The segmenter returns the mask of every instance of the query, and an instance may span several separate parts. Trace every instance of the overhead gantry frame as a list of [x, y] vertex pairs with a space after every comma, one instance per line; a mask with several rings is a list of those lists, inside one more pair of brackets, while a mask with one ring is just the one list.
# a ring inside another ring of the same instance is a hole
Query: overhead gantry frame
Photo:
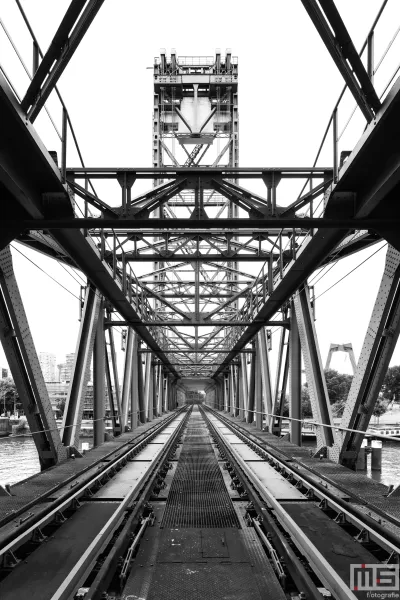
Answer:
[[[208, 403], [279, 435], [286, 390], [290, 396], [291, 440], [301, 444], [301, 362], [303, 357], [317, 432], [318, 450], [352, 467], [398, 334], [397, 299], [398, 202], [400, 163], [395, 141], [400, 133], [400, 84], [398, 80], [382, 104], [376, 97], [370, 68], [365, 71], [333, 2], [302, 1], [346, 81], [368, 123], [361, 140], [340, 170], [334, 155], [333, 167], [242, 168], [238, 167], [238, 64], [230, 51], [210, 57], [180, 57], [162, 52], [154, 67], [153, 167], [145, 169], [67, 167], [65, 126], [60, 169], [43, 146], [32, 124], [72, 54], [63, 47], [68, 38], [73, 52], [102, 2], [73, 2], [43, 59], [21, 104], [4, 77], [0, 74], [0, 126], [4, 134], [0, 140], [0, 183], [6, 217], [0, 230], [0, 240], [5, 259], [0, 263], [4, 330], [15, 332], [14, 346], [4, 333], [2, 341], [26, 411], [38, 416], [29, 420], [44, 468], [66, 456], [66, 447], [76, 451], [90, 360], [94, 352], [95, 382], [96, 443], [104, 440], [104, 391], [107, 386], [115, 435], [183, 403], [187, 387], [194, 378], [204, 382]], [[60, 437], [51, 417], [39, 373], [32, 377], [37, 359], [34, 348], [23, 350], [30, 337], [18, 332], [18, 318], [13, 316], [18, 294], [10, 295], [7, 278], [13, 277], [8, 245], [14, 239], [80, 269], [88, 279], [73, 376]], [[377, 327], [367, 335], [343, 419], [344, 427], [359, 429], [359, 433], [334, 434], [307, 279], [319, 267], [369, 246], [383, 238], [390, 242], [385, 275], [371, 321]], [[120, 325], [127, 328], [123, 385], [119, 391], [113, 328]], [[274, 390], [268, 359], [270, 326], [281, 327], [278, 369]], [[279, 184], [288, 177], [311, 183], [309, 191], [291, 200], [279, 196]], [[121, 201], [99, 196], [89, 184], [114, 179]], [[265, 194], [256, 194], [241, 183], [258, 178], [265, 186]], [[138, 183], [145, 178], [154, 186], [146, 192], [134, 193]], [[24, 393], [26, 385], [35, 391], [35, 400]], [[85, 218], [79, 218], [75, 207], [81, 204]], [[320, 211], [313, 208], [322, 199]]]

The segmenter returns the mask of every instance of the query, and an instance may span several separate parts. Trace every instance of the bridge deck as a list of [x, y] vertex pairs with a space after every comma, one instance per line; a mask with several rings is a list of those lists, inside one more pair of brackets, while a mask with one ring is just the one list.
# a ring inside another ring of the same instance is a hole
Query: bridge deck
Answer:
[[180, 600], [205, 598], [239, 600], [246, 598], [250, 600], [272, 599], [277, 600], [286, 598], [253, 529], [247, 527], [243, 518], [243, 502], [232, 502], [229, 494], [203, 417], [194, 409], [188, 424], [172, 482], [166, 501], [157, 502], [155, 526], [147, 532], [124, 590], [124, 597], [143, 598], [150, 600]]
[[257, 430], [254, 425], [245, 423], [237, 418], [224, 414], [226, 419], [257, 439], [266, 448], [274, 452], [276, 456], [291, 462], [291, 466], [302, 472], [317, 483], [322, 483], [327, 490], [331, 490], [338, 498], [348, 498], [352, 504], [357, 504], [358, 509], [371, 517], [397, 536], [400, 536], [400, 497], [386, 498], [389, 490], [387, 486], [368, 477], [364, 474], [355, 472], [326, 458], [313, 458], [310, 454], [310, 448], [297, 446], [268, 432]]
[[[110, 554], [111, 577], [103, 576], [107, 592], [117, 598], [136, 597], [145, 600], [181, 600], [203, 598], [238, 600], [242, 598], [283, 600], [292, 589], [302, 589], [288, 568], [291, 579], [285, 594], [276, 574], [277, 567], [251, 513], [254, 509], [280, 558], [280, 546], [289, 535], [297, 549], [306, 558], [317, 577], [309, 585], [322, 585], [342, 599], [341, 591], [350, 585], [350, 563], [367, 564], [382, 562], [388, 544], [399, 546], [400, 524], [396, 516], [400, 503], [397, 498], [386, 499], [387, 487], [327, 460], [311, 458], [308, 449], [296, 446], [231, 417], [195, 407], [189, 413], [177, 412], [154, 421], [136, 431], [93, 451], [92, 462], [84, 465], [69, 482], [61, 481], [62, 465], [54, 468], [53, 487], [43, 485], [43, 495], [30, 496], [30, 507], [22, 515], [21, 521], [5, 519], [0, 530], [0, 542], [4, 550], [12, 536], [27, 528], [16, 554], [19, 563], [1, 575], [0, 592], [1, 600], [22, 600], [28, 594], [33, 598], [67, 600], [80, 587], [89, 585], [102, 548], [114, 545], [110, 541], [137, 505], [140, 515], [143, 510], [143, 494], [151, 504], [156, 518], [152, 527], [147, 526], [122, 580]], [[374, 523], [375, 529], [370, 540], [358, 539], [354, 521], [339, 521], [309, 491], [277, 466], [278, 461], [323, 489], [323, 497], [341, 500], [355, 518], [364, 518], [360, 531]], [[106, 465], [113, 469], [109, 478], [101, 479], [101, 486], [88, 488], [93, 494], [78, 492], [82, 483]], [[46, 483], [52, 478], [43, 473], [15, 486], [12, 490], [27, 489], [32, 484], [35, 494], [43, 477]], [[50, 511], [61, 511], [55, 499], [66, 504], [66, 522], [55, 521]], [[36, 515], [43, 520], [45, 541], [25, 537], [30, 527], [37, 532], [42, 526]], [[137, 441], [154, 426], [163, 425], [140, 448], [128, 442]], [[78, 506], [71, 505], [71, 489], [80, 493]], [[91, 451], [84, 458], [70, 462], [71, 468], [90, 457]], [[379, 549], [375, 542], [383, 531], [384, 543]], [[118, 542], [115, 557], [125, 556], [126, 550], [119, 551]], [[127, 460], [123, 446], [133, 449]], [[126, 533], [132, 544], [134, 527]], [[162, 464], [165, 480], [158, 479]], [[155, 492], [154, 481], [163, 482]], [[16, 496], [8, 501], [21, 502], [21, 497]], [[112, 466], [119, 455], [119, 468]], [[356, 596], [361, 599], [366, 595], [360, 592]]]
[[[43, 509], [44, 504], [59, 495], [68, 483], [74, 483], [79, 479], [82, 483], [84, 479], [89, 479], [98, 469], [100, 465], [104, 464], [112, 458], [116, 458], [129, 443], [139, 441], [141, 437], [155, 426], [163, 422], [169, 415], [165, 415], [154, 419], [150, 422], [139, 426], [134, 432], [128, 432], [123, 434], [111, 441], [107, 442], [100, 446], [92, 449], [83, 456], [75, 460], [69, 460], [44, 471], [11, 486], [12, 496], [0, 496], [0, 529], [8, 522], [13, 520], [24, 511], [29, 510], [36, 515], [38, 510]], [[0, 542], [2, 537], [0, 532]]]

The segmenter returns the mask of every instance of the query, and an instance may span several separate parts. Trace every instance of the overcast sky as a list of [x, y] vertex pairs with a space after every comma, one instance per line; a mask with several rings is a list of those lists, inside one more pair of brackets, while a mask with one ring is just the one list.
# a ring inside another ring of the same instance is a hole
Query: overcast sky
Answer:
[[[177, 55], [214, 55], [215, 48], [230, 48], [239, 61], [240, 166], [276, 167], [311, 166], [331, 112], [343, 85], [341, 77], [299, 0], [274, 0], [221, 3], [206, 1], [196, 5], [177, 0], [172, 4], [157, 1], [138, 3], [131, 0], [106, 0], [59, 82], [87, 166], [142, 167], [151, 165], [152, 153], [152, 65], [161, 48], [176, 48]], [[16, 244], [18, 249], [43, 269], [46, 275], [13, 249], [15, 267], [37, 350], [55, 352], [59, 361], [75, 348], [78, 326], [79, 276], [68, 273], [55, 262]], [[330, 343], [352, 342], [358, 359], [383, 269], [385, 253], [384, 248], [317, 301], [317, 329], [324, 363]], [[21, 0], [41, 46], [45, 51], [68, 5], [69, 0]], [[338, 0], [337, 5], [357, 48], [361, 46], [382, 0]], [[1, 0], [0, 15], [30, 69], [31, 65], [31, 43], [17, 11], [14, 0]], [[377, 245], [337, 264], [316, 284], [315, 293], [319, 295], [378, 249]], [[29, 80], [16, 61], [4, 34], [0, 32], [1, 63], [22, 96]], [[376, 33], [377, 60], [400, 23], [397, 0], [389, 0], [386, 14]], [[377, 74], [376, 84], [379, 93], [399, 59], [397, 39]], [[342, 137], [340, 149], [352, 150], [366, 123], [356, 114]], [[59, 141], [44, 111], [35, 124], [48, 149], [59, 149]], [[298, 182], [294, 188], [278, 188], [278, 202], [286, 204], [294, 200], [299, 190]], [[353, 110], [354, 102], [346, 97], [339, 119], [339, 132]], [[331, 365], [341, 371], [350, 372], [350, 363], [345, 357], [337, 355]], [[59, 104], [52, 97], [49, 107], [61, 131]], [[323, 154], [324, 166], [332, 166], [331, 143]], [[68, 166], [79, 166], [72, 148], [68, 156]], [[399, 350], [395, 349], [392, 364], [400, 364]], [[279, 336], [274, 335], [273, 364]], [[5, 366], [4, 354], [0, 354], [0, 365]]]

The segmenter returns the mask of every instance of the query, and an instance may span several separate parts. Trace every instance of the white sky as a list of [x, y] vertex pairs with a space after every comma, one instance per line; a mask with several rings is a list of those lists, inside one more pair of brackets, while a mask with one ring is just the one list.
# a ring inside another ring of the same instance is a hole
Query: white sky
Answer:
[[[106, 0], [95, 20], [60, 80], [59, 87], [65, 101], [87, 166], [139, 167], [152, 165], [152, 70], [153, 60], [161, 48], [176, 48], [177, 55], [213, 55], [216, 48], [230, 48], [239, 61], [240, 166], [274, 167], [311, 166], [334, 104], [343, 86], [341, 77], [299, 0], [276, 0], [218, 3], [207, 0], [196, 6], [177, 0], [172, 4], [155, 1], [140, 4], [131, 0]], [[330, 343], [352, 342], [358, 359], [383, 269], [385, 254], [383, 249], [351, 275], [318, 300], [316, 325], [324, 364]], [[13, 250], [16, 272], [37, 350], [55, 352], [59, 363], [67, 352], [74, 351], [78, 329], [78, 300]], [[45, 51], [68, 5], [69, 0], [21, 0], [41, 46]], [[337, 0], [337, 5], [357, 48], [361, 46], [382, 0]], [[14, 0], [1, 0], [0, 17], [10, 32], [29, 68], [31, 64], [31, 44], [16, 10]], [[378, 59], [398, 26], [400, 18], [397, 0], [389, 0], [385, 16], [376, 33], [376, 55]], [[75, 295], [79, 296], [79, 285], [55, 262], [18, 245], [19, 249]], [[20, 94], [24, 94], [28, 81], [14, 57], [4, 34], [0, 32], [0, 60]], [[341, 261], [315, 286], [317, 296], [379, 248], [375, 246], [366, 251]], [[380, 93], [398, 59], [398, 39], [380, 68], [375, 83]], [[353, 149], [365, 123], [356, 115], [342, 138], [340, 149]], [[44, 112], [35, 124], [48, 149], [59, 149], [57, 138]], [[278, 188], [278, 200], [285, 204], [295, 199], [300, 187], [298, 182], [294, 188]], [[346, 97], [339, 119], [339, 132], [350, 115], [354, 102]], [[350, 362], [339, 355], [332, 362], [332, 367], [350, 373]], [[61, 130], [59, 104], [52, 97], [49, 107]], [[321, 165], [331, 166], [331, 144], [329, 140]], [[68, 157], [68, 166], [79, 166], [73, 150]], [[393, 355], [392, 364], [400, 364], [399, 348]], [[274, 335], [272, 365], [278, 344], [278, 335]], [[0, 352], [0, 365], [5, 366], [5, 356]]]

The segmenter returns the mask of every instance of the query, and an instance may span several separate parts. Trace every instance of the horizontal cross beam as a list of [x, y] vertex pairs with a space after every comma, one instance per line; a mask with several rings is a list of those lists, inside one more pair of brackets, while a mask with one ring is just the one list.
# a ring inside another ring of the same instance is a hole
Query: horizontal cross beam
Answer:
[[131, 228], [171, 229], [182, 228], [189, 230], [196, 230], [200, 228], [208, 229], [219, 228], [239, 229], [243, 226], [253, 228], [267, 227], [280, 228], [293, 228], [300, 227], [304, 229], [353, 229], [357, 230], [380, 229], [397, 229], [400, 225], [400, 219], [370, 218], [290, 218], [271, 217], [264, 219], [235, 219], [223, 218], [218, 220], [212, 219], [145, 219], [141, 220], [131, 219], [102, 219], [92, 218], [25, 220], [21, 221], [3, 221], [3, 227], [20, 227], [25, 230], [89, 229], [101, 223], [102, 229], [112, 229], [117, 230]]
[[[223, 262], [230, 261], [253, 262], [257, 262], [269, 260], [272, 255], [273, 260], [279, 260], [279, 254], [271, 254], [263, 251], [259, 254], [255, 253], [231, 252], [229, 253], [223, 250], [219, 254], [215, 253], [199, 252], [174, 254], [170, 251], [163, 253], [140, 253], [128, 252], [124, 254], [125, 262], [155, 262], [159, 261], [178, 262], [198, 262], [202, 263], [207, 262]], [[122, 255], [117, 255], [118, 260], [122, 260]], [[287, 258], [286, 252], [282, 257]], [[290, 253], [289, 258], [293, 255]]]
[[206, 178], [210, 179], [213, 177], [224, 177], [232, 179], [261, 178], [270, 173], [278, 174], [283, 178], [309, 178], [310, 176], [314, 179], [321, 178], [333, 178], [333, 171], [332, 167], [288, 167], [266, 168], [216, 167], [178, 167], [134, 168], [100, 168], [77, 167], [67, 169], [67, 175], [77, 179], [81, 178], [98, 179], [115, 179], [119, 176], [125, 173], [135, 175], [136, 179], [164, 179], [182, 177], [193, 177], [197, 180]]
[[[147, 321], [134, 323], [129, 321], [105, 321], [105, 327], [120, 326], [127, 326], [142, 325], [148, 327], [179, 326], [192, 327], [212, 327], [216, 326], [220, 327], [224, 326], [231, 327], [246, 326], [254, 324], [256, 321], [189, 321]], [[262, 326], [269, 327], [280, 326], [289, 327], [289, 321], [275, 320], [260, 322]]]
[[[227, 354], [229, 351], [229, 349], [222, 350], [220, 349], [214, 350], [210, 349], [208, 350], [202, 349], [200, 350], [164, 350], [163, 352], [167, 354], [216, 354], [214, 353], [223, 354]], [[256, 350], [242, 350], [237, 353], [239, 354], [254, 354]], [[154, 351], [144, 349], [137, 352], [142, 353], [151, 353]]]

